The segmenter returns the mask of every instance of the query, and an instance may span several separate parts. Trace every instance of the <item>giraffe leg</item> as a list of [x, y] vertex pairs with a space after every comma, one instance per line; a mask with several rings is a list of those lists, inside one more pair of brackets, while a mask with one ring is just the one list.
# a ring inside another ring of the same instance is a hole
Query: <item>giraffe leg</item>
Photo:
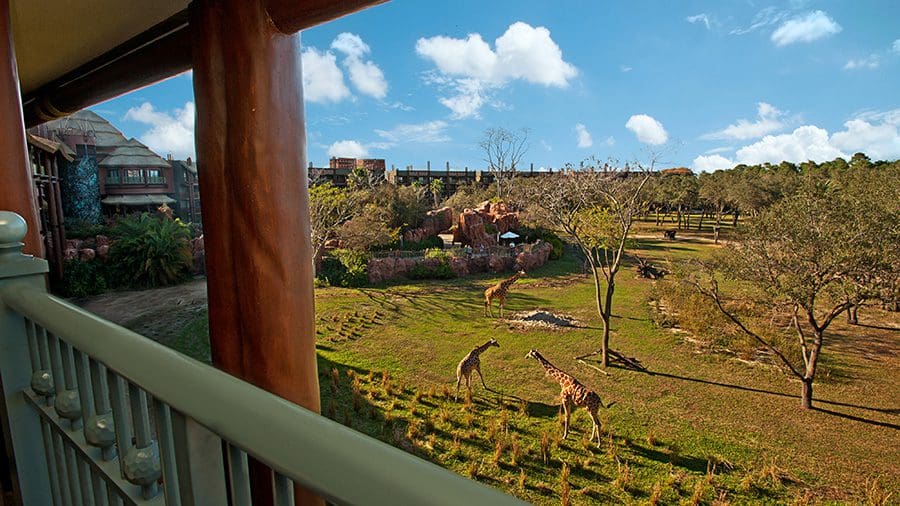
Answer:
[[601, 444], [600, 431], [601, 426], [597, 415], [596, 408], [592, 409], [594, 410], [589, 410], [589, 412], [593, 425], [590, 441], [594, 441], [594, 434], [596, 433], [597, 446], [600, 447]]
[[478, 365], [476, 365], [475, 369], [478, 373], [478, 375], [485, 390], [488, 390], [484, 381], [483, 376], [480, 370], [480, 364]]
[[458, 396], [462, 375], [458, 373], [457, 375], [456, 392], [455, 396], [454, 401], [458, 401]]
[[503, 316], [503, 311], [505, 304], [505, 297], [501, 297], [499, 300], [499, 317], [502, 318]]
[[466, 376], [466, 384], [470, 398], [472, 396], [471, 379], [471, 370]]
[[486, 302], [486, 306], [490, 314], [491, 319], [492, 318], [494, 317], [492, 309], [492, 301], [491, 299], [487, 299]]
[[569, 426], [571, 411], [569, 404], [568, 398], [563, 398], [562, 406], [564, 411], [564, 430], [563, 439], [567, 438]]

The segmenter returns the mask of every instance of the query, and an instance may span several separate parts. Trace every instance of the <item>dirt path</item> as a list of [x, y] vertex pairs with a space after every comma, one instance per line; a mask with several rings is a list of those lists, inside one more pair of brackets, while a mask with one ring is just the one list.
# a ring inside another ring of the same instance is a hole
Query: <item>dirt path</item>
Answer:
[[207, 288], [205, 279], [200, 279], [175, 286], [148, 290], [111, 292], [98, 296], [74, 301], [77, 305], [99, 316], [164, 344], [169, 344], [176, 339], [185, 327], [207, 308]]

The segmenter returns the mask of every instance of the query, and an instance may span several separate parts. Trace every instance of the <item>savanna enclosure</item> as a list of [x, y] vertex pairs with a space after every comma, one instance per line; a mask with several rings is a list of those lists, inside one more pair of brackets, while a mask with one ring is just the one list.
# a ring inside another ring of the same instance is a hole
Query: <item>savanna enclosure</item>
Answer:
[[[900, 485], [900, 315], [897, 311], [900, 232], [900, 164], [873, 162], [859, 154], [849, 161], [746, 167], [704, 175], [608, 165], [537, 178], [504, 177], [501, 185], [464, 187], [447, 196], [439, 185], [399, 187], [359, 177], [347, 190], [322, 184], [311, 188], [318, 280], [316, 295], [319, 380], [323, 415], [429, 460], [537, 504], [633, 503], [685, 504], [857, 502], [884, 505], [898, 500]], [[80, 301], [90, 310], [205, 361], [209, 359], [203, 279], [184, 284], [136, 292], [113, 292]], [[600, 445], [590, 439], [592, 423], [585, 408], [576, 407], [564, 440], [559, 382], [527, 355], [532, 349], [599, 396]], [[493, 339], [499, 346], [487, 346], [479, 356], [485, 389], [476, 371], [469, 394], [464, 379], [456, 400], [457, 366], [469, 352]], [[389, 281], [370, 281], [370, 261], [387, 257], [411, 259], [406, 271]], [[485, 289], [507, 279], [503, 317], [495, 299], [486, 317]], [[530, 265], [543, 243], [547, 245], [546, 262]], [[513, 245], [496, 238], [506, 231], [520, 237]], [[485, 269], [472, 268], [481, 254]], [[189, 249], [190, 233], [180, 243]]]

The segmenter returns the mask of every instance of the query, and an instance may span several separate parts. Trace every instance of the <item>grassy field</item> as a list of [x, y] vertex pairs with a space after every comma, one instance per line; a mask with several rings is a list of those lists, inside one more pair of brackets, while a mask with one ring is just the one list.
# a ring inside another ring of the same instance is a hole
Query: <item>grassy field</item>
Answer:
[[[505, 320], [482, 317], [482, 291], [499, 277], [412, 283], [365, 289], [326, 288], [317, 291], [319, 369], [324, 415], [458, 472], [538, 504], [614, 502], [676, 504], [859, 502], [896, 502], [900, 497], [900, 354], [898, 331], [836, 323], [824, 353], [825, 368], [841, 371], [816, 384], [817, 410], [802, 413], [799, 407], [799, 385], [777, 369], [699, 352], [675, 332], [654, 326], [648, 298], [653, 282], [635, 277], [630, 267], [622, 271], [617, 287], [611, 344], [613, 348], [642, 361], [648, 373], [612, 367], [605, 374], [573, 358], [598, 348], [599, 320], [592, 311], [593, 289], [579, 262], [570, 255], [535, 271], [512, 287], [508, 301], [508, 312], [542, 309], [573, 317], [583, 325], [569, 330], [522, 329]], [[592, 424], [584, 410], [575, 411], [568, 440], [561, 440], [557, 387], [535, 361], [523, 358], [531, 347], [599, 393], [610, 409], [601, 409], [602, 443], [599, 448], [587, 441]], [[453, 399], [456, 365], [468, 351], [492, 337], [502, 345], [482, 354], [482, 370], [490, 392], [477, 385], [471, 398]], [[638, 254], [656, 260], [708, 255], [714, 247], [705, 236], [671, 242], [641, 239]], [[207, 330], [202, 317], [184, 328], [172, 343], [194, 354], [202, 353]], [[900, 326], [897, 316], [859, 312], [863, 324], [877, 316], [881, 325]]]

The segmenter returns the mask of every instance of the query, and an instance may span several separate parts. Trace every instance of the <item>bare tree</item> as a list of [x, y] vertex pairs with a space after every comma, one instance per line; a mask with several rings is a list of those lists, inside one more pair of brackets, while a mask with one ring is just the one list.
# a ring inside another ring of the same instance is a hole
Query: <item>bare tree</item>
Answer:
[[498, 200], [504, 197], [504, 187], [506, 180], [514, 177], [517, 167], [528, 148], [528, 129], [523, 128], [516, 133], [500, 127], [486, 129], [479, 145], [484, 154], [484, 160], [487, 164], [496, 184]]
[[[796, 338], [791, 341], [799, 350], [786, 343], [779, 344], [776, 335], [753, 329], [746, 316], [737, 310], [743, 304], [735, 304], [721, 293], [715, 273], [705, 270], [696, 272], [686, 280], [713, 302], [715, 306], [745, 334], [772, 352], [792, 375], [802, 383], [801, 407], [812, 409], [813, 387], [820, 356], [828, 337], [826, 332], [834, 319], [844, 312], [872, 298], [890, 299], [891, 286], [896, 287], [900, 274], [896, 258], [900, 257], [900, 230], [896, 226], [900, 211], [896, 203], [899, 185], [886, 185], [875, 173], [844, 186], [834, 180], [808, 180], [800, 190], [763, 211], [751, 224], [742, 240], [726, 249], [718, 265], [725, 276], [753, 284], [763, 290], [765, 302], [770, 306], [786, 308]], [[888, 191], [881, 190], [879, 186], [894, 186]]]
[[337, 232], [343, 224], [354, 217], [361, 209], [361, 195], [357, 192], [350, 190], [338, 188], [327, 182], [313, 186], [309, 190], [309, 200], [311, 235], [314, 262], [318, 262], [329, 239], [336, 237]]
[[599, 171], [594, 168], [534, 179], [522, 187], [521, 201], [525, 203], [529, 216], [543, 225], [569, 237], [582, 252], [590, 268], [594, 283], [596, 308], [603, 324], [601, 350], [576, 358], [581, 359], [597, 354], [602, 355], [602, 363], [605, 368], [610, 362], [609, 336], [616, 277], [626, 253], [626, 246], [634, 219], [642, 212], [647, 202], [643, 190], [652, 173], [652, 169], [646, 170], [639, 166], [618, 169], [606, 164]]

